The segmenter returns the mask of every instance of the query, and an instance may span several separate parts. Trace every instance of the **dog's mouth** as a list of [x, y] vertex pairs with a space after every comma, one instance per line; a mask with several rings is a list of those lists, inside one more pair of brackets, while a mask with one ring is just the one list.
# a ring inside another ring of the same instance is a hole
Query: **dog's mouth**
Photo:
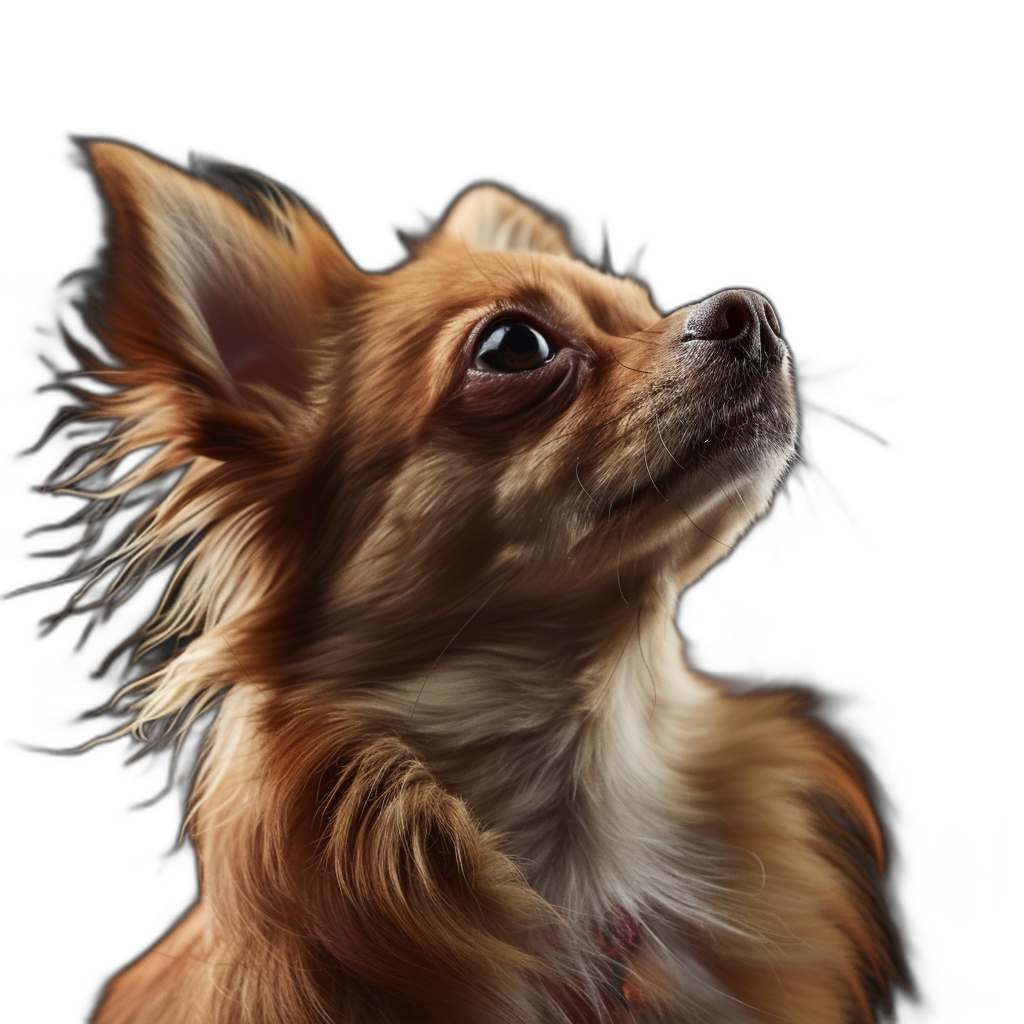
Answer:
[[[707, 453], [685, 455], [681, 458], [672, 455], [670, 464], [654, 473], [645, 461], [646, 480], [642, 480], [625, 493], [610, 502], [607, 511], [609, 517], [629, 514], [632, 510], [652, 501], [659, 501], [673, 503], [673, 492], [682, 480], [706, 467], [711, 461]], [[712, 444], [712, 438], [708, 437], [707, 444]]]

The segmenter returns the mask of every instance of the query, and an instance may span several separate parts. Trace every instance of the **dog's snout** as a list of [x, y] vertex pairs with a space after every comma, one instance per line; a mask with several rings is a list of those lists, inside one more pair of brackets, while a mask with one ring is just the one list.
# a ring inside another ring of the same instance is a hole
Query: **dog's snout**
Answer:
[[735, 289], [717, 293], [699, 303], [691, 312], [686, 322], [684, 340], [716, 341], [728, 344], [744, 356], [756, 358], [760, 356], [764, 347], [774, 351], [778, 348], [781, 331], [775, 311], [763, 296], [748, 290]]

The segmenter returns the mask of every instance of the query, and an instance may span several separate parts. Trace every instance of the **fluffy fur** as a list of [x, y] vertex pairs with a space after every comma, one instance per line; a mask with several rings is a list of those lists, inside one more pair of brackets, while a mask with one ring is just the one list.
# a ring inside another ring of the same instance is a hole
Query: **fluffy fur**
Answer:
[[[187, 172], [125, 145], [96, 140], [82, 144], [106, 207], [108, 243], [79, 308], [104, 355], [67, 336], [81, 369], [61, 379], [76, 400], [55, 422], [83, 421], [100, 431], [57, 470], [51, 488], [83, 498], [84, 553], [69, 574], [82, 582], [62, 614], [110, 609], [165, 564], [175, 568], [156, 614], [122, 645], [142, 667], [109, 706], [146, 748], [176, 742], [210, 709], [186, 824], [200, 862], [200, 899], [171, 932], [109, 983], [95, 1016], [97, 1024], [646, 1021], [862, 1024], [889, 1010], [906, 973], [883, 893], [886, 852], [864, 768], [814, 716], [814, 698], [799, 689], [740, 693], [687, 667], [673, 618], [679, 592], [731, 549], [768, 504], [796, 455], [798, 416], [790, 357], [771, 308], [754, 293], [730, 293], [662, 315], [640, 283], [594, 268], [578, 257], [560, 220], [494, 185], [467, 189], [428, 235], [406, 239], [411, 257], [385, 275], [360, 271], [316, 214], [290, 191], [250, 171], [198, 162]], [[493, 372], [476, 355], [496, 324], [525, 323], [549, 341], [551, 358], [523, 372]], [[105, 542], [103, 525], [133, 502], [141, 506], [126, 533]]]

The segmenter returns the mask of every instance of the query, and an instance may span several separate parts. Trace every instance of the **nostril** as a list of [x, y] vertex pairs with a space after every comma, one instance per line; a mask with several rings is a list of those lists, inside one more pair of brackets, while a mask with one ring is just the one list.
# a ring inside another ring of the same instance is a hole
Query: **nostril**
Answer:
[[687, 319], [684, 338], [688, 340], [718, 341], [730, 343], [749, 355], [756, 355], [760, 347], [761, 314], [759, 308], [762, 302], [766, 308], [765, 317], [774, 320], [774, 312], [769, 313], [767, 303], [753, 293], [740, 290], [732, 290], [713, 295], [696, 306]]
[[776, 335], [781, 336], [781, 328], [775, 312], [773, 308], [769, 302], [765, 301], [764, 306], [765, 315], [769, 326]]
[[756, 316], [742, 296], [732, 293], [721, 293], [705, 300], [694, 309], [686, 324], [686, 337], [702, 340], [728, 340], [748, 329], [752, 320]]

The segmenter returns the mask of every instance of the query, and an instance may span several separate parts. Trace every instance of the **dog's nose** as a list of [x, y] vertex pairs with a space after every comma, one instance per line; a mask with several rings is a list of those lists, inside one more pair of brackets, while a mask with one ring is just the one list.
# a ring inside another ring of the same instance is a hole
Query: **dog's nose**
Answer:
[[728, 344], [741, 354], [752, 359], [760, 357], [763, 346], [775, 351], [780, 345], [781, 330], [775, 312], [764, 297], [753, 291], [736, 289], [717, 293], [699, 303], [691, 312], [686, 322], [684, 340], [716, 341]]

